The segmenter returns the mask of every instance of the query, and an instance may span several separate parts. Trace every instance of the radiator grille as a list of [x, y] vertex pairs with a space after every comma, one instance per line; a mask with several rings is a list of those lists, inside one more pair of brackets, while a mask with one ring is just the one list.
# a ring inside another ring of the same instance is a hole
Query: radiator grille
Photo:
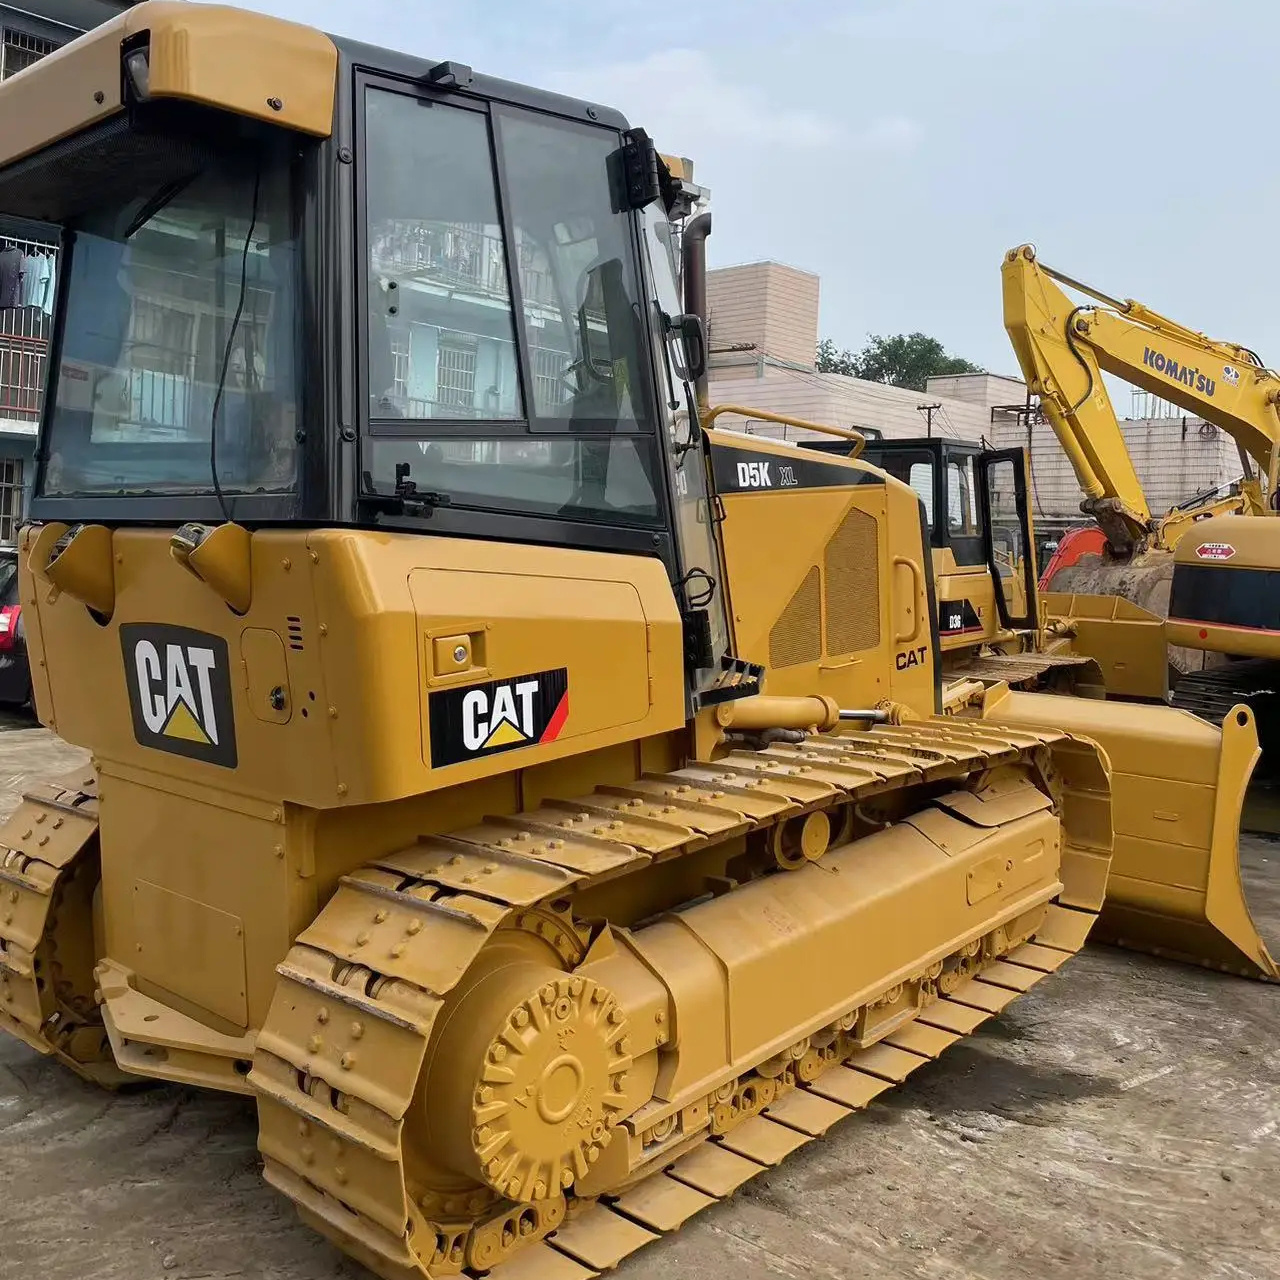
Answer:
[[880, 590], [876, 519], [864, 511], [851, 510], [828, 544], [825, 554], [826, 604], [826, 651], [829, 656], [845, 655], [877, 647], [880, 642]]
[[817, 661], [821, 657], [820, 572], [818, 566], [813, 566], [775, 624], [770, 634], [770, 665], [779, 668]]

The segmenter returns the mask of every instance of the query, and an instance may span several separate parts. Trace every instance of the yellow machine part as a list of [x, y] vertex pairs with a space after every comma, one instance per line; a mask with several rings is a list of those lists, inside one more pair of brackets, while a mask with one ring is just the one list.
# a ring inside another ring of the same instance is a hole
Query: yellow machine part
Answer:
[[[687, 725], [680, 685], [680, 627], [658, 562], [589, 552], [361, 531], [261, 531], [191, 565], [162, 531], [118, 529], [109, 538], [52, 525], [26, 534], [22, 575], [43, 716], [96, 750], [98, 786], [31, 800], [0, 830], [0, 876], [15, 908], [0, 915], [0, 1022], [92, 1078], [124, 1072], [241, 1092], [257, 1099], [267, 1177], [321, 1230], [386, 1278], [482, 1272], [584, 1277], [677, 1225], [924, 1064], [1058, 967], [1084, 943], [1103, 900], [1113, 835], [1105, 755], [1056, 729], [1004, 728], [946, 717], [739, 747], [721, 742], [714, 708]], [[520, 742], [498, 724], [496, 695], [484, 702], [487, 739], [457, 763], [441, 763], [449, 732], [430, 700], [552, 666], [564, 662], [568, 713], [551, 737], [511, 708]], [[887, 529], [869, 544], [889, 572], [900, 493], [861, 482], [824, 500], [827, 526], [792, 571], [832, 573], [819, 597], [848, 587], [828, 548], [874, 508]], [[733, 725], [828, 723], [830, 702], [784, 690], [727, 704]], [[747, 527], [782, 498], [741, 496], [725, 503], [737, 555], [751, 550]], [[883, 654], [922, 625], [919, 592], [881, 618]], [[824, 638], [833, 671], [816, 662], [797, 688], [847, 681], [859, 668]], [[236, 564], [251, 564], [244, 615], [231, 613], [219, 592], [241, 590]], [[766, 597], [743, 594], [743, 626], [769, 618]], [[933, 687], [928, 663], [902, 671], [902, 690]], [[49, 988], [47, 958], [77, 967]], [[155, 632], [154, 616], [183, 617], [182, 632]]]
[[1280, 657], [1280, 519], [1237, 515], [1216, 517], [1196, 524], [1175, 547], [1171, 572], [1174, 583], [1170, 601], [1167, 631], [1170, 642], [1213, 652], [1268, 659]]
[[1280, 971], [1249, 912], [1241, 880], [1238, 847], [1241, 815], [1249, 779], [1259, 755], [1254, 719], [1247, 707], [1237, 707], [1219, 730], [1189, 713], [1173, 708], [1012, 692], [991, 702], [985, 714], [993, 723], [1029, 727], [1053, 725], [1100, 744], [1111, 762], [1115, 843], [1111, 875], [1096, 937], [1123, 945], [1249, 977], [1280, 980]]
[[[927, 1062], [1057, 967], [1084, 942], [1101, 900], [1109, 862], [1110, 820], [1105, 769], [1095, 749], [1052, 734], [935, 719], [899, 729], [812, 736], [798, 746], [743, 752], [550, 804], [561, 816], [535, 811], [422, 840], [350, 875], [288, 954], [248, 1081], [258, 1095], [266, 1175], [320, 1231], [388, 1280], [492, 1270], [494, 1276], [588, 1277], [683, 1223]], [[709, 897], [688, 902], [690, 878], [716, 885]], [[757, 855], [774, 860], [773, 874], [750, 874]]]
[[1170, 689], [1170, 658], [1164, 619], [1118, 595], [1046, 592], [1041, 597], [1048, 620], [1046, 632], [1051, 644], [1060, 636], [1073, 652], [1090, 657], [1097, 664], [1106, 692], [1112, 696], [1164, 702]]
[[322, 138], [332, 130], [338, 52], [329, 37], [299, 25], [225, 6], [146, 0], [45, 58], [31, 75], [6, 82], [0, 104], [0, 165], [7, 165], [59, 139], [124, 111], [121, 43], [149, 32], [151, 96], [215, 106]]

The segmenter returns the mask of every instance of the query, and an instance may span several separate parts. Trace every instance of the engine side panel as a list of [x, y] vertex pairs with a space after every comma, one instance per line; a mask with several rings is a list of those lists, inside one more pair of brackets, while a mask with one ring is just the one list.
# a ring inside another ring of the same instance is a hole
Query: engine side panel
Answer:
[[926, 557], [917, 495], [907, 486], [864, 464], [730, 432], [711, 432], [713, 473], [724, 513], [722, 535], [738, 654], [767, 668], [767, 691], [774, 694], [826, 694], [845, 707], [872, 707], [888, 698], [921, 709], [933, 708], [935, 664]]

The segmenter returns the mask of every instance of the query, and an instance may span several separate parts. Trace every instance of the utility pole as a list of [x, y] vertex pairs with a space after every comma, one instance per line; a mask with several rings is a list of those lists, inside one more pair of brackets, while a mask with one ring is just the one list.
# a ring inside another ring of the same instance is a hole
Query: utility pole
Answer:
[[940, 403], [932, 404], [921, 404], [917, 406], [917, 410], [926, 413], [927, 429], [927, 437], [931, 438], [932, 434], [932, 425], [934, 412], [939, 411], [942, 407]]

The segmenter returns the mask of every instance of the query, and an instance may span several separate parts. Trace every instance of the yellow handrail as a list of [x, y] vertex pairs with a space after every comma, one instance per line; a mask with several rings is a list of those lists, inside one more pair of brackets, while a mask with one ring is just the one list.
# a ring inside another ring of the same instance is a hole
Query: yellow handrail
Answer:
[[722, 404], [702, 413], [703, 425], [709, 428], [716, 418], [727, 413], [800, 428], [838, 437], [852, 441], [854, 446], [849, 456], [855, 458], [860, 456], [865, 446], [866, 439], [861, 433], [854, 429], [831, 426], [768, 411], [760, 410], [734, 404]]

